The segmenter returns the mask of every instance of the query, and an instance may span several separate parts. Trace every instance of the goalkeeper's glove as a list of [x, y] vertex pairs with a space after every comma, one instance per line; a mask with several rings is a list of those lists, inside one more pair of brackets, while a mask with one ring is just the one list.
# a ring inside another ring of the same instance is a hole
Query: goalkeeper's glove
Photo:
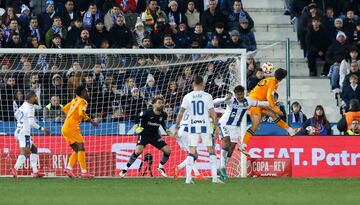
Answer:
[[214, 123], [211, 123], [211, 128], [214, 134], [215, 134], [216, 127]]
[[139, 134], [145, 129], [142, 127], [138, 124], [136, 124], [135, 127], [135, 131], [138, 135]]
[[169, 130], [167, 128], [166, 132], [167, 136], [172, 136], [174, 134]]

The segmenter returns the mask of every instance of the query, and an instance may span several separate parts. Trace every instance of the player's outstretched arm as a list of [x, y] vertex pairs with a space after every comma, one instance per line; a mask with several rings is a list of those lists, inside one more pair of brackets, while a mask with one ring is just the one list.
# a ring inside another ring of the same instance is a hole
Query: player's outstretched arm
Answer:
[[229, 94], [226, 94], [224, 98], [217, 98], [213, 100], [214, 106], [217, 106], [215, 107], [222, 105], [220, 104], [225, 104], [223, 103], [227, 104], [228, 101], [231, 100], [232, 96], [232, 93], [227, 93]]
[[175, 128], [174, 137], [177, 137], [178, 133], [178, 130], [180, 126], [180, 123], [182, 119], [185, 112], [185, 108], [181, 107], [177, 117], [176, 119]]

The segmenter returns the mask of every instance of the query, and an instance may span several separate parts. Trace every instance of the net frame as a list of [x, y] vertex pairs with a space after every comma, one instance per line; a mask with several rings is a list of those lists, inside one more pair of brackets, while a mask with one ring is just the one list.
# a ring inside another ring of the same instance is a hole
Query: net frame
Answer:
[[[247, 84], [246, 70], [246, 62], [247, 54], [245, 49], [8, 49], [0, 49], [0, 55], [12, 55], [31, 54], [48, 55], [46, 54], [55, 55], [94, 55], [103, 54], [108, 55], [112, 54], [117, 55], [155, 55], [153, 54], [164, 55], [170, 54], [173, 55], [179, 54], [200, 55], [213, 55], [236, 56], [236, 73], [240, 74], [239, 82], [235, 82], [240, 84], [246, 88]], [[247, 161], [245, 155], [241, 154], [240, 174], [242, 174], [237, 176], [246, 177], [247, 175], [246, 170], [247, 166], [246, 165]], [[245, 133], [247, 125], [246, 118], [244, 116], [241, 126], [241, 137], [243, 137]]]

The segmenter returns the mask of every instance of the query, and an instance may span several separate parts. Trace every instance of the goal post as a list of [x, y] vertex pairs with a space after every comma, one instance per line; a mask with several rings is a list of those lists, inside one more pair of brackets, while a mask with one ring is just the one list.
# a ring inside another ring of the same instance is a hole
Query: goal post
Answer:
[[[134, 134], [134, 119], [137, 114], [150, 106], [150, 99], [155, 95], [162, 94], [165, 99], [165, 110], [168, 114], [167, 125], [173, 132], [175, 119], [183, 96], [191, 90], [191, 77], [195, 74], [203, 75], [205, 82], [205, 91], [211, 93], [214, 98], [223, 96], [237, 85], [241, 83], [246, 89], [246, 50], [242, 49], [0, 49], [0, 89], [1, 93], [0, 114], [0, 176], [9, 175], [9, 170], [14, 164], [19, 153], [19, 147], [13, 135], [16, 127], [14, 112], [24, 100], [24, 93], [29, 90], [34, 90], [39, 99], [39, 104], [36, 109], [36, 116], [39, 123], [50, 130], [52, 136], [43, 136], [41, 132], [34, 130], [32, 134], [34, 142], [38, 147], [40, 158], [39, 168], [50, 176], [64, 176], [63, 170], [72, 151], [61, 136], [61, 126], [64, 120], [65, 116], [61, 109], [67, 103], [75, 96], [74, 91], [75, 87], [83, 83], [87, 85], [90, 95], [88, 101], [87, 114], [101, 124], [96, 130], [87, 121], [81, 124], [81, 131], [85, 138], [85, 145], [89, 170], [97, 176], [117, 176], [118, 172], [124, 167], [128, 158], [135, 149], [137, 138]], [[145, 167], [149, 165], [148, 156], [152, 156], [152, 165], [154, 171], [160, 160], [163, 153], [148, 145], [144, 151], [128, 172], [129, 176], [145, 176], [150, 173], [145, 171]], [[173, 168], [186, 158], [186, 152], [180, 149], [176, 139], [168, 136], [162, 131], [165, 140], [172, 150], [169, 161], [164, 168], [171, 177], [174, 173]], [[229, 163], [228, 169], [231, 176], [238, 177], [246, 177], [246, 158], [236, 151]], [[196, 165], [204, 175], [210, 176], [209, 157], [205, 147], [199, 146], [199, 158]], [[21, 171], [20, 175], [29, 175], [31, 171], [28, 160]], [[246, 130], [246, 118], [241, 123], [242, 137]], [[219, 160], [220, 148], [220, 141], [216, 139], [216, 149]], [[179, 174], [184, 175], [186, 170], [182, 170]], [[75, 168], [75, 172], [79, 173], [79, 169]], [[221, 112], [221, 108], [216, 109]]]

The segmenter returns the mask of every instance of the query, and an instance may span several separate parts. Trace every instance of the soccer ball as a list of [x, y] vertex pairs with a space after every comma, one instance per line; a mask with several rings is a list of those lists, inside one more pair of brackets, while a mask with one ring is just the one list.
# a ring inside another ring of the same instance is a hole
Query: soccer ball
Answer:
[[263, 72], [267, 74], [271, 74], [274, 70], [274, 67], [272, 63], [268, 62], [267, 62], [263, 64], [262, 67]]

